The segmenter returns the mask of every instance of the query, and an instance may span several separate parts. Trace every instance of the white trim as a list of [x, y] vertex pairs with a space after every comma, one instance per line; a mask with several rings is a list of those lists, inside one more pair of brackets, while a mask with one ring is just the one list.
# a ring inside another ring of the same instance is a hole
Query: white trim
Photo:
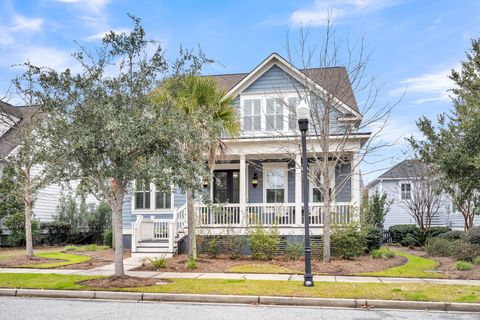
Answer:
[[[276, 53], [273, 53], [268, 57], [236, 85], [225, 95], [228, 96], [234, 96], [238, 94], [250, 85], [268, 70], [275, 64], [302, 84], [306, 80], [310, 86], [312, 86], [325, 96], [329, 94], [327, 90], [304, 74], [290, 63]], [[334, 96], [334, 98], [336, 105], [341, 107], [351, 113], [357, 116], [357, 120], [362, 118], [361, 114]]]
[[170, 202], [171, 207], [162, 209], [156, 209], [156, 187], [154, 183], [150, 183], [150, 209], [136, 209], [135, 207], [136, 179], [132, 183], [131, 206], [131, 212], [133, 215], [144, 214], [153, 214], [170, 213], [175, 210], [174, 203], [174, 197], [175, 189], [172, 185], [171, 190], [171, 204]]
[[[405, 180], [400, 180], [398, 181], [399, 195], [399, 200], [401, 201], [405, 201], [412, 200], [413, 185], [411, 181]], [[410, 199], [402, 199], [402, 184], [409, 184], [410, 186]]]
[[284, 181], [284, 202], [282, 203], [288, 203], [288, 163], [286, 162], [265, 162], [267, 163], [262, 163], [263, 185], [263, 203], [267, 203], [267, 199], [266, 192], [267, 188], [267, 183], [266, 175], [268, 170], [275, 169], [280, 169], [284, 171], [284, 176], [285, 174]]

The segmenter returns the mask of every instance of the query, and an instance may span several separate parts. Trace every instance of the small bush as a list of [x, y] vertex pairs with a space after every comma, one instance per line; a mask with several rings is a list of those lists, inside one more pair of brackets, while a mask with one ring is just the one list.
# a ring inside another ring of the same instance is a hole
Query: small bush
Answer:
[[437, 235], [436, 238], [439, 238], [449, 240], [451, 241], [463, 239], [465, 237], [465, 233], [462, 231], [456, 230], [452, 230], [454, 231], [448, 231], [448, 232]]
[[79, 251], [79, 247], [78, 247], [74, 245], [67, 245], [69, 246], [65, 246], [64, 251]]
[[277, 228], [270, 228], [266, 230], [261, 226], [256, 226], [253, 230], [249, 230], [248, 239], [253, 260], [271, 260], [277, 255], [278, 249], [281, 239]]
[[474, 261], [474, 264], [479, 265], [480, 265], [480, 256], [478, 256], [474, 259], [473, 263]]
[[210, 240], [208, 247], [208, 251], [209, 257], [213, 258], [217, 258], [220, 252], [218, 240], [216, 237], [215, 237]]
[[466, 241], [462, 240], [458, 240], [453, 242], [452, 247], [454, 248], [452, 251], [452, 257], [457, 260], [466, 261], [472, 261], [476, 257], [480, 255], [480, 246], [478, 245], [472, 244]]
[[167, 267], [167, 260], [165, 256], [163, 256], [153, 259], [148, 259], [150, 263], [154, 268], [158, 269], [162, 269]]
[[95, 244], [89, 244], [91, 245], [87, 245], [82, 248], [84, 252], [85, 251], [97, 251], [99, 249], [97, 245]]
[[[392, 242], [401, 244], [405, 246], [407, 246], [412, 243], [417, 241], [416, 239], [418, 235], [419, 231], [418, 227], [414, 225], [394, 225], [389, 228], [389, 231], [391, 235]], [[408, 236], [410, 236], [410, 238], [405, 241]]]
[[438, 226], [434, 227], [430, 227], [429, 231], [428, 229], [427, 237], [434, 237], [439, 236], [446, 233], [451, 232], [451, 228], [450, 227], [442, 226]]
[[455, 263], [455, 269], [461, 271], [467, 271], [471, 269], [472, 267], [471, 263], [464, 261], [459, 261]]
[[364, 237], [365, 235], [366, 247], [366, 252], [370, 252], [373, 250], [378, 249], [382, 246], [383, 242], [383, 228], [379, 227], [376, 227], [372, 225], [368, 225], [364, 227], [363, 226]]
[[110, 227], [109, 229], [105, 229], [105, 230], [103, 233], [103, 244], [108, 247], [111, 248], [113, 247], [113, 235], [112, 230]]
[[467, 241], [472, 244], [480, 245], [480, 226], [476, 226], [469, 229], [465, 236], [466, 241]]
[[225, 249], [225, 253], [227, 254], [230, 259], [238, 259], [243, 255], [244, 240], [241, 235], [233, 234], [229, 234], [227, 233], [224, 244]]
[[452, 241], [442, 238], [438, 237], [434, 237], [434, 238], [429, 239], [426, 245], [425, 244], [425, 249], [428, 254], [434, 256], [438, 256], [447, 257], [451, 256], [454, 248], [453, 247], [454, 243]]
[[333, 254], [338, 257], [344, 259], [350, 259], [354, 257], [358, 257], [364, 253], [366, 248], [366, 243], [364, 235], [356, 224], [351, 224], [346, 226], [335, 228], [332, 234], [331, 238], [333, 250]]
[[189, 270], [193, 270], [197, 269], [198, 265], [197, 260], [196, 260], [192, 258], [188, 258], [188, 260], [186, 262], [186, 268]]
[[[4, 221], [4, 226], [9, 229], [11, 233], [8, 237], [8, 241], [15, 246], [23, 246], [25, 243], [25, 217], [23, 212], [20, 212], [7, 216]], [[32, 238], [34, 244], [38, 242], [40, 230], [39, 229], [39, 222], [32, 217]]]
[[301, 256], [304, 248], [302, 244], [300, 243], [288, 243], [285, 249], [285, 257], [288, 259], [286, 260], [294, 261], [298, 261]]
[[371, 252], [371, 255], [373, 259], [390, 259], [395, 257], [397, 255], [393, 251], [387, 248], [379, 248], [381, 249], [376, 249]]

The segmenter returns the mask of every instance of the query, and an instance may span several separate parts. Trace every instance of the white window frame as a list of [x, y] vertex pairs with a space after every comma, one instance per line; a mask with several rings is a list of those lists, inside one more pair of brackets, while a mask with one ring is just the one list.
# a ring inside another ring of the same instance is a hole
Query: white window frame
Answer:
[[[335, 165], [331, 164], [329, 164], [330, 180], [330, 188], [332, 192], [333, 197], [335, 192], [336, 178]], [[309, 176], [309, 202], [313, 202], [313, 194], [314, 186]], [[316, 164], [309, 164], [309, 172], [312, 172], [313, 168]], [[331, 202], [335, 202], [334, 196], [331, 200]], [[324, 203], [322, 202], [317, 202], [320, 203]]]
[[162, 208], [156, 209], [156, 195], [157, 189], [154, 183], [150, 182], [150, 208], [144, 209], [138, 209], [135, 207], [136, 203], [135, 191], [136, 189], [136, 180], [132, 184], [132, 195], [131, 206], [132, 214], [143, 214], [150, 213], [148, 214], [161, 213], [169, 213], [174, 211], [175, 207], [174, 201], [175, 195], [174, 196], [175, 189], [172, 185], [170, 195], [170, 200], [171, 208]]
[[[252, 98], [247, 98], [241, 99], [241, 107], [240, 107], [242, 115], [242, 131], [245, 132], [255, 132], [262, 131], [262, 115], [263, 111], [262, 106], [262, 99], [259, 97], [250, 97]], [[245, 102], [247, 101], [252, 101], [251, 112], [250, 116], [245, 115]], [[248, 130], [248, 131], [244, 129], [245, 123], [245, 117], [250, 117], [252, 120], [251, 124], [252, 128], [252, 130]], [[255, 131], [254, 127], [254, 123], [253, 119], [256, 117], [260, 117], [260, 129]], [[260, 106], [259, 110], [259, 114], [253, 112], [255, 111], [254, 105], [254, 101], [259, 101]]]
[[[157, 193], [156, 186], [154, 186], [155, 189], [153, 195], [153, 201], [154, 206], [153, 206], [155, 211], [172, 211], [174, 208], [174, 190], [175, 189], [171, 188], [170, 193], [170, 208], [156, 208], [156, 199]], [[160, 192], [162, 191], [157, 191]]]
[[[400, 201], [405, 201], [412, 200], [413, 184], [409, 181], [400, 181], [399, 184], [399, 197]], [[402, 184], [403, 185], [410, 185], [410, 198], [406, 199], [403, 198]]]
[[267, 203], [267, 171], [279, 169], [284, 171], [284, 202], [282, 203], [288, 203], [288, 163], [284, 162], [268, 162], [262, 164], [263, 178], [263, 203]]
[[[288, 106], [289, 99], [294, 97], [299, 98], [297, 91], [282, 91], [281, 93], [275, 92], [248, 93], [240, 94], [240, 114], [241, 120], [242, 134], [250, 136], [258, 136], [266, 134], [264, 133], [287, 132], [296, 132], [290, 129], [290, 125], [289, 121], [290, 117], [290, 113], [296, 113], [296, 110], [291, 110]], [[283, 130], [276, 130], [266, 131], [266, 103], [267, 99], [283, 99]], [[245, 100], [254, 100], [256, 99], [260, 100], [261, 120], [260, 130], [252, 131], [243, 131], [244, 117], [244, 106]]]

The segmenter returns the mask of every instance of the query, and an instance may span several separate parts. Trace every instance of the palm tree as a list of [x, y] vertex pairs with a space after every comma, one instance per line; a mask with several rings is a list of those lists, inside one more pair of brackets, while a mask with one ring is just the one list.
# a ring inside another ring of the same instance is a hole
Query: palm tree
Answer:
[[[212, 126], [205, 127], [203, 131], [207, 137], [214, 137], [214, 142], [211, 143], [207, 154], [203, 155], [210, 169], [214, 165], [218, 155], [225, 155], [227, 151], [227, 147], [221, 139], [224, 134], [234, 139], [239, 133], [240, 127], [237, 114], [232, 104], [233, 100], [231, 97], [227, 97], [225, 92], [219, 88], [216, 82], [211, 78], [191, 75], [179, 78], [170, 78], [164, 81], [163, 85], [155, 94], [155, 98], [157, 102], [172, 100], [181, 109], [188, 114], [193, 114], [200, 109], [204, 117], [208, 117]], [[196, 260], [197, 256], [196, 239], [196, 219], [194, 209], [194, 203], [195, 195], [192, 189], [186, 191], [187, 196], [188, 228], [188, 250], [189, 258]]]

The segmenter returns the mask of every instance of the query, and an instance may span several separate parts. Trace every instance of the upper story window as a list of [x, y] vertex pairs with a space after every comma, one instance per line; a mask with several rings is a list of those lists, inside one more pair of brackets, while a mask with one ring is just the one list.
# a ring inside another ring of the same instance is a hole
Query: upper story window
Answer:
[[172, 205], [171, 200], [172, 196], [172, 192], [166, 192], [162, 191], [157, 187], [155, 194], [155, 208], [158, 209], [171, 209]]
[[401, 183], [400, 186], [400, 190], [401, 192], [400, 197], [401, 195], [401, 200], [411, 200], [412, 197], [411, 192], [411, 184], [409, 183]]
[[298, 126], [296, 114], [296, 108], [301, 100], [297, 97], [291, 97], [289, 98], [288, 99], [288, 109], [289, 115], [288, 120], [289, 126], [289, 130], [293, 131], [298, 129]]
[[135, 209], [149, 209], [151, 208], [150, 201], [150, 185], [149, 181], [141, 180], [137, 180], [135, 184]]
[[282, 99], [276, 98], [266, 98], [266, 131], [283, 131], [284, 125], [284, 115], [283, 117], [284, 109]]
[[261, 131], [261, 99], [245, 99], [243, 107], [243, 131]]

